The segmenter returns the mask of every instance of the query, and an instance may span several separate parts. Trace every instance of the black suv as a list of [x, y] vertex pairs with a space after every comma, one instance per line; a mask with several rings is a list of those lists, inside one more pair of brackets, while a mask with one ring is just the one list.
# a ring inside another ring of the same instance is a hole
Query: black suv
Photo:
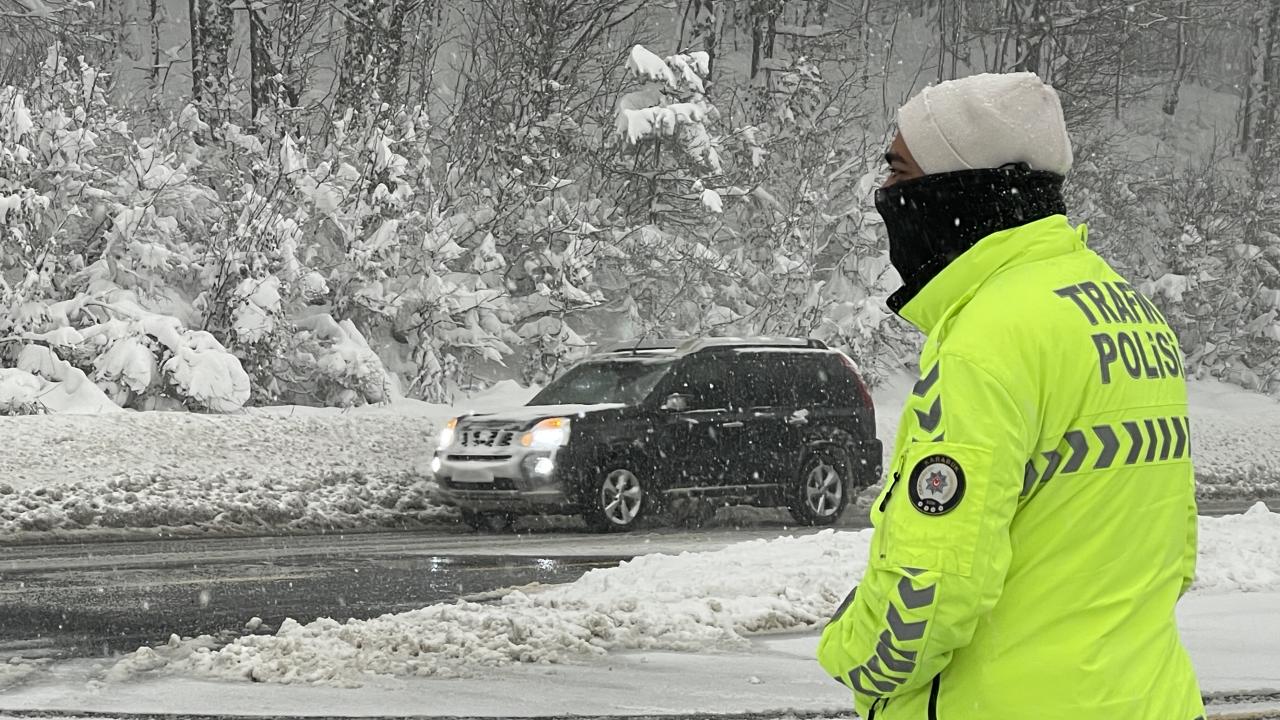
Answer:
[[604, 532], [633, 529], [641, 518], [677, 498], [700, 498], [722, 505], [786, 506], [799, 523], [827, 525], [837, 521], [855, 491], [879, 480], [882, 461], [871, 398], [850, 357], [815, 340], [714, 338], [623, 344], [593, 354], [550, 383], [525, 406], [503, 412], [465, 415], [450, 421], [442, 432], [432, 464], [441, 501], [461, 508], [464, 521], [477, 528], [501, 529], [522, 514], [581, 513], [591, 528]]

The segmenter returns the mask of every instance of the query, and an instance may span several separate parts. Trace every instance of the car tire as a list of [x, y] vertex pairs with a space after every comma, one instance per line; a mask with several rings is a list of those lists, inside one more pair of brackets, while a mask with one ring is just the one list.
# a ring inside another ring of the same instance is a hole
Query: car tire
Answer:
[[479, 532], [501, 533], [510, 531], [514, 526], [517, 517], [514, 513], [498, 512], [481, 512], [470, 510], [461, 510], [461, 518], [464, 524]]
[[649, 487], [631, 463], [612, 463], [604, 466], [603, 470], [583, 490], [583, 517], [589, 529], [598, 532], [625, 532], [635, 529], [654, 503], [654, 499], [649, 495]]
[[807, 452], [799, 472], [788, 490], [788, 509], [795, 520], [803, 525], [818, 526], [835, 524], [849, 503], [849, 484], [847, 480], [846, 465], [840, 454], [827, 447], [815, 447]]

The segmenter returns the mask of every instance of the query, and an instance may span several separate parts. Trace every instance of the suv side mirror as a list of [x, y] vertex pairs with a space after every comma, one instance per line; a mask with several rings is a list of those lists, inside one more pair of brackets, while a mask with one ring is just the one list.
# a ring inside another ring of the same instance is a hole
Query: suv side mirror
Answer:
[[674, 393], [666, 397], [662, 403], [660, 409], [671, 412], [683, 412], [688, 410], [692, 399], [690, 395], [678, 393]]

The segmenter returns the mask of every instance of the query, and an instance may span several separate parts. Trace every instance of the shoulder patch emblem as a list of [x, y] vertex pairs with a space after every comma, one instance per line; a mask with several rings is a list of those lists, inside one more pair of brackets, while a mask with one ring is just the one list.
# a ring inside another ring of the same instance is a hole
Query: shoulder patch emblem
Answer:
[[964, 496], [965, 486], [965, 474], [960, 464], [950, 456], [938, 454], [929, 456], [918, 462], [912, 472], [909, 493], [912, 505], [920, 512], [927, 515], [936, 516], [946, 514], [958, 506]]

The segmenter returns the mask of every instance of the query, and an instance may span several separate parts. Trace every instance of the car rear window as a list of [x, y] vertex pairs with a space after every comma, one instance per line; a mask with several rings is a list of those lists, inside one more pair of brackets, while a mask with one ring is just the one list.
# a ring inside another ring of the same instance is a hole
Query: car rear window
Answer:
[[857, 405], [857, 390], [852, 375], [834, 354], [823, 352], [747, 351], [738, 352], [735, 379], [741, 383], [746, 406], [765, 407], [848, 407]]

